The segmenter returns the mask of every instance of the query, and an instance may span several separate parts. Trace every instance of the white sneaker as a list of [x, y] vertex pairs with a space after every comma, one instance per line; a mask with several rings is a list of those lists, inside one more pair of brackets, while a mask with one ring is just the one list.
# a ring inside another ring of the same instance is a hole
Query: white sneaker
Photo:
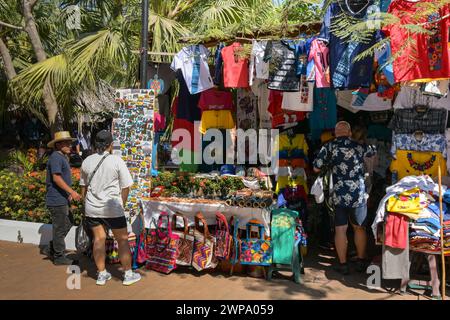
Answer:
[[110, 273], [108, 272], [105, 273], [107, 274], [103, 274], [99, 273], [98, 276], [96, 283], [98, 285], [102, 286], [106, 284], [106, 281], [111, 280], [112, 277]]
[[124, 276], [123, 285], [128, 286], [129, 286], [141, 280], [141, 276], [139, 273], [133, 272], [132, 273], [128, 275], [126, 273]]

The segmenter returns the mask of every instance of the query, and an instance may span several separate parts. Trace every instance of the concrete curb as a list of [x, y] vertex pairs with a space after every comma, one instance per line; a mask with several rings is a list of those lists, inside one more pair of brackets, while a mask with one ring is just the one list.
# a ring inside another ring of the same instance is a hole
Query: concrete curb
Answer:
[[[0, 240], [14, 242], [33, 244], [42, 246], [47, 245], [52, 238], [52, 225], [39, 223], [17, 221], [11, 220], [0, 219]], [[76, 227], [72, 227], [65, 240], [66, 245], [66, 249], [72, 250], [76, 250], [75, 241]]]

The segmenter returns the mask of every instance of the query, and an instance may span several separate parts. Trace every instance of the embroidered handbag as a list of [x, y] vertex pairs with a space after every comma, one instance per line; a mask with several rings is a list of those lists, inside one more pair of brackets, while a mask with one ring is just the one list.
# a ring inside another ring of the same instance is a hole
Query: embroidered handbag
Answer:
[[[106, 262], [110, 264], [115, 264], [120, 263], [119, 256], [118, 244], [117, 242], [111, 234], [110, 236], [107, 232], [108, 235], [105, 241], [106, 255]], [[131, 254], [133, 257], [136, 246], [136, 236], [135, 234], [131, 232], [128, 236], [128, 241], [130, 249]]]
[[[198, 271], [211, 268], [215, 268], [217, 264], [214, 254], [214, 250], [215, 240], [209, 233], [208, 228], [206, 221], [200, 211], [195, 217], [194, 247], [192, 266]], [[199, 222], [201, 222], [203, 226], [203, 232], [199, 231], [200, 227]]]
[[144, 223], [144, 219], [141, 213], [138, 218], [139, 220], [139, 235], [137, 236], [136, 243], [136, 248], [134, 251], [132, 264], [132, 268], [134, 269], [138, 269], [141, 265], [145, 264], [147, 259], [148, 259], [146, 249], [146, 237]]
[[230, 252], [232, 244], [232, 237], [230, 233], [230, 229], [226, 217], [221, 213], [216, 213], [216, 222], [215, 237], [216, 241], [215, 252], [215, 256], [219, 259], [228, 259], [230, 256]]
[[[149, 269], [167, 274], [176, 268], [176, 262], [178, 255], [178, 244], [179, 236], [172, 233], [171, 225], [168, 214], [165, 212], [161, 212], [158, 221], [157, 229], [152, 229], [147, 237], [147, 251], [148, 259], [146, 264], [146, 268]], [[162, 228], [163, 219], [167, 219], [167, 229]]]
[[180, 232], [181, 231], [173, 231], [173, 234], [179, 235], [178, 248], [179, 254], [176, 263], [179, 265], [187, 266], [191, 266], [194, 247], [194, 235], [189, 233], [189, 229], [187, 219], [183, 214], [179, 213], [175, 213], [172, 217], [172, 229], [175, 230], [176, 226], [177, 217], [181, 217], [183, 219], [183, 223], [184, 231]]
[[[250, 222], [247, 225], [247, 239], [240, 240], [240, 251], [239, 260], [241, 264], [250, 265], [270, 266], [272, 262], [272, 249], [271, 240], [264, 240], [264, 226], [260, 224]], [[254, 226], [258, 227], [259, 238], [251, 238], [251, 227]]]

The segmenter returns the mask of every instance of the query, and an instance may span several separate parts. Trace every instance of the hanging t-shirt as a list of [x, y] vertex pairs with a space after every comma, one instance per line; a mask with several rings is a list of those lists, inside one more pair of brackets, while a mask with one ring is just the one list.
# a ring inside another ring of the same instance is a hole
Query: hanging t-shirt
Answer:
[[298, 70], [298, 54], [297, 47], [293, 41], [289, 40], [283, 40], [279, 41], [269, 41], [267, 44], [264, 59], [265, 62], [269, 62], [269, 77], [268, 88], [273, 90], [290, 91], [299, 91], [299, 78], [297, 74]]
[[292, 263], [295, 241], [296, 219], [298, 216], [298, 212], [286, 209], [277, 209], [272, 211], [271, 232], [271, 239], [274, 249], [272, 262], [274, 263], [291, 265]]
[[211, 128], [222, 129], [232, 129], [236, 126], [230, 110], [208, 110], [202, 112], [201, 122], [199, 130], [202, 134], [205, 134], [207, 130]]
[[179, 98], [178, 103], [176, 117], [178, 119], [184, 119], [190, 121], [190, 122], [199, 121], [201, 117], [201, 111], [198, 107], [198, 103], [200, 98], [200, 94], [196, 94], [194, 95], [190, 94], [188, 87], [185, 82], [184, 78], [180, 72], [177, 72], [177, 78], [180, 85], [180, 89], [178, 97]]
[[441, 153], [433, 152], [423, 152], [404, 150], [397, 150], [396, 155], [396, 159], [392, 161], [390, 168], [391, 172], [397, 171], [399, 180], [407, 176], [414, 175], [416, 176], [421, 175], [428, 175], [432, 177], [437, 177], [438, 173], [439, 163], [440, 163], [442, 175], [446, 175], [446, 162]]
[[441, 98], [430, 94], [426, 94], [419, 88], [408, 86], [403, 86], [397, 96], [393, 105], [393, 109], [405, 109], [412, 108], [417, 105], [426, 106], [430, 108], [439, 109], [441, 108], [450, 110], [450, 95]]
[[200, 109], [204, 111], [207, 110], [234, 110], [233, 97], [231, 92], [224, 91], [220, 91], [214, 88], [208, 90], [201, 93], [199, 103], [198, 105]]
[[237, 120], [237, 127], [244, 130], [253, 129], [258, 129], [257, 122], [257, 106], [258, 100], [257, 98], [250, 89], [239, 89], [237, 95], [237, 112], [236, 116]]
[[293, 124], [303, 120], [307, 117], [305, 112], [296, 112], [283, 110], [282, 108], [283, 92], [275, 90], [270, 90], [269, 95], [269, 106], [268, 110], [272, 115], [272, 128], [276, 128], [288, 124]]
[[259, 128], [264, 129], [272, 129], [272, 117], [268, 110], [269, 104], [269, 89], [267, 88], [267, 84], [265, 80], [255, 79], [251, 88], [253, 92], [257, 97], [258, 111], [259, 124]]
[[421, 151], [425, 152], [430, 151], [435, 152], [439, 152], [443, 154], [444, 158], [447, 158], [447, 144], [446, 140], [445, 135], [441, 134], [423, 134], [421, 139], [417, 139], [414, 134], [393, 134], [392, 140], [391, 155], [395, 158], [396, 150], [406, 150]]
[[214, 60], [214, 84], [219, 86], [223, 84], [223, 61], [221, 53], [222, 49], [225, 47], [223, 43], [219, 43], [216, 48], [216, 50]]
[[265, 80], [269, 78], [269, 63], [265, 62], [264, 59], [265, 50], [267, 45], [267, 41], [259, 41], [253, 40], [252, 45], [252, 49], [250, 61], [249, 76], [249, 85], [252, 86], [255, 79], [263, 79]]
[[190, 93], [192, 94], [196, 94], [209, 89], [214, 86], [210, 73], [208, 65], [208, 59], [210, 55], [210, 51], [202, 45], [191, 45], [191, 46], [183, 48], [180, 52], [176, 54], [170, 68], [176, 71], [181, 70]]
[[316, 87], [319, 88], [330, 87], [329, 62], [329, 49], [325, 42], [319, 39], [312, 40], [309, 56], [309, 60], [314, 60], [314, 64]]
[[445, 132], [447, 120], [447, 110], [443, 109], [426, 109], [422, 111], [415, 108], [409, 109], [401, 109], [395, 110], [394, 114], [389, 125], [390, 129], [397, 133], [411, 134], [417, 131], [421, 131], [425, 133], [436, 134], [442, 134]]
[[392, 109], [392, 100], [385, 98], [379, 96], [378, 93], [371, 93], [367, 95], [362, 93], [349, 90], [337, 91], [337, 101], [338, 105], [354, 113], [361, 111], [381, 111], [388, 110]]
[[[450, 19], [449, 17], [450, 9], [448, 5], [443, 6], [438, 12], [431, 13], [428, 17], [424, 17], [419, 21], [431, 34], [411, 32], [409, 28], [404, 28], [404, 24], [417, 24], [417, 13], [424, 10], [420, 3], [429, 2], [435, 2], [435, 0], [424, 0], [420, 1], [419, 6], [417, 1], [403, 0], [395, 0], [389, 5], [388, 13], [398, 17], [400, 21], [394, 24], [387, 26], [383, 29], [387, 36], [390, 36], [392, 53], [394, 55], [400, 54], [393, 62], [395, 82], [419, 80], [444, 79], [450, 78], [449, 48], [448, 50]], [[411, 43], [405, 45], [406, 39], [412, 39]]]
[[244, 55], [243, 48], [242, 44], [236, 42], [229, 46], [223, 48], [221, 53], [223, 60], [224, 67], [223, 68], [224, 82], [224, 86], [228, 88], [245, 88], [249, 86], [249, 63], [248, 59]]
[[335, 91], [330, 88], [314, 88], [314, 105], [313, 112], [309, 116], [309, 122], [311, 131], [311, 135], [313, 140], [319, 140], [321, 134], [323, 130], [330, 129], [334, 129], [337, 121], [337, 113], [336, 98]]
[[313, 111], [313, 95], [314, 83], [308, 82], [306, 76], [302, 74], [301, 79], [301, 84], [299, 92], [284, 92], [283, 95], [282, 105], [282, 109], [292, 111], [300, 111], [309, 112]]
[[354, 61], [355, 57], [370, 48], [375, 44], [375, 31], [369, 41], [363, 42], [352, 41], [347, 38], [338, 38], [330, 29], [336, 20], [347, 17], [349, 20], [364, 21], [367, 17], [367, 10], [372, 4], [374, 0], [366, 0], [364, 1], [343, 1], [333, 2], [328, 8], [322, 26], [321, 32], [318, 38], [329, 43], [330, 55], [330, 74], [332, 86], [338, 89], [356, 89], [360, 87], [369, 87], [372, 74], [373, 55], [370, 55], [358, 61]]

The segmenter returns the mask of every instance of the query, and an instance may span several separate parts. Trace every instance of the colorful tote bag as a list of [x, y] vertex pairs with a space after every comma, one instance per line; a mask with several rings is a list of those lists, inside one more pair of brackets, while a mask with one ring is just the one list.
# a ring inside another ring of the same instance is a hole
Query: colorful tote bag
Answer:
[[[148, 259], [146, 264], [146, 268], [149, 269], [167, 274], [176, 268], [176, 261], [178, 257], [178, 244], [179, 236], [172, 233], [171, 225], [168, 214], [165, 212], [161, 212], [156, 229], [151, 229], [147, 238], [147, 250]], [[167, 229], [162, 228], [163, 219], [167, 219]]]
[[[240, 248], [239, 263], [247, 265], [251, 265], [270, 266], [272, 262], [272, 253], [273, 251], [271, 241], [264, 239], [264, 226], [260, 224], [250, 222], [247, 225], [247, 239], [240, 240]], [[258, 227], [259, 238], [251, 238], [251, 227], [254, 226]]]
[[176, 231], [171, 232], [179, 236], [178, 247], [179, 254], [176, 263], [183, 266], [191, 266], [192, 262], [193, 253], [194, 247], [194, 235], [189, 233], [188, 221], [184, 215], [180, 213], [177, 213], [172, 216], [172, 229], [175, 230], [176, 228], [177, 217], [182, 217], [183, 221], [184, 232]]
[[221, 259], [229, 259], [232, 243], [232, 237], [230, 233], [230, 229], [226, 217], [221, 213], [216, 213], [216, 227], [214, 236], [216, 240], [215, 253], [216, 258]]
[[136, 248], [134, 251], [132, 264], [132, 268], [134, 269], [138, 269], [141, 265], [145, 264], [148, 258], [146, 250], [146, 237], [144, 223], [144, 219], [141, 213], [138, 218], [139, 218], [139, 229], [140, 231], [138, 237], [137, 235], [136, 244]]
[[[106, 263], [113, 264], [115, 264], [120, 263], [118, 245], [117, 241], [115, 240], [113, 236], [108, 234], [107, 232], [108, 235], [105, 241], [106, 255]], [[135, 251], [136, 245], [136, 236], [133, 232], [128, 235], [128, 240], [131, 253], [132, 257], [133, 256]]]
[[[197, 213], [195, 217], [194, 247], [192, 266], [198, 271], [211, 268], [215, 268], [217, 265], [217, 261], [214, 255], [215, 239], [209, 234], [207, 222], [206, 221], [201, 213]], [[200, 221], [203, 226], [203, 232], [199, 231], [200, 229]]]

